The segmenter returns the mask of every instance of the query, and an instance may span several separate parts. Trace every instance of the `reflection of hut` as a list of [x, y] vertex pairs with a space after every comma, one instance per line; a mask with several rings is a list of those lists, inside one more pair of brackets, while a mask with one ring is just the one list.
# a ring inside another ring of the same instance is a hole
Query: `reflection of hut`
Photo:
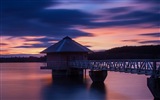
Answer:
[[65, 74], [71, 69], [69, 65], [69, 61], [80, 60], [87, 60], [87, 56], [88, 52], [89, 52], [91, 51], [87, 48], [76, 42], [69, 37], [68, 36], [64, 38], [57, 43], [53, 45], [42, 51], [42, 53], [46, 53], [47, 55], [47, 66], [42, 68], [45, 69], [52, 69], [53, 74], [55, 74], [55, 71], [59, 71], [58, 74]]

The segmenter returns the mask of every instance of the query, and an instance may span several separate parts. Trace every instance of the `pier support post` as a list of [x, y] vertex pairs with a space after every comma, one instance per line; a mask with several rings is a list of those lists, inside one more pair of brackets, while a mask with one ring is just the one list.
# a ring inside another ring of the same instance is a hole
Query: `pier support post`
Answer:
[[58, 78], [62, 78], [60, 77], [65, 78], [67, 75], [67, 70], [53, 70], [52, 68], [52, 79], [55, 78], [53, 79]]
[[152, 74], [150, 78], [147, 78], [147, 85], [149, 89], [154, 97], [154, 100], [160, 100], [160, 77], [156, 74], [160, 74], [156, 72], [158, 72], [157, 67], [156, 61], [154, 61], [153, 64], [153, 69]]
[[72, 69], [64, 70], [53, 70], [52, 68], [52, 79], [57, 80], [66, 78], [67, 79], [79, 80], [83, 80], [83, 69], [71, 68]]
[[149, 89], [154, 97], [154, 100], [160, 100], [160, 78], [156, 78], [150, 77], [151, 78], [147, 78], [147, 85]]
[[71, 68], [69, 72], [69, 78], [76, 80], [83, 80], [83, 69], [75, 68]]
[[107, 70], [95, 70], [97, 71], [92, 70], [90, 72], [89, 70], [89, 75], [93, 82], [94, 83], [103, 83], [105, 79], [106, 78], [108, 73], [107, 74]]

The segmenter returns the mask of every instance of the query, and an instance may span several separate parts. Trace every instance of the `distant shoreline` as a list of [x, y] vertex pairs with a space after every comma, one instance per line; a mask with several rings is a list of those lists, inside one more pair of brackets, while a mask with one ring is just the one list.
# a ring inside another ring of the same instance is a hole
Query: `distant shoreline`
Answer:
[[[88, 57], [89, 60], [99, 60], [116, 59], [160, 59], [160, 45], [151, 45], [147, 46], [126, 46], [113, 48], [105, 51], [94, 52], [89, 54]], [[9, 63], [24, 62], [24, 63], [27, 62], [46, 62], [46, 56], [37, 57], [31, 56], [27, 57], [0, 57], [0, 63]]]
[[1, 63], [45, 63], [45, 61], [43, 62], [0, 62]]

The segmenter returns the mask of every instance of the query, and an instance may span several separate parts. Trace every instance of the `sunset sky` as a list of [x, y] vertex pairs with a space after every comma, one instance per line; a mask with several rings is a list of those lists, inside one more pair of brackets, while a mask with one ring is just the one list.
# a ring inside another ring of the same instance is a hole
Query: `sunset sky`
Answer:
[[1, 33], [0, 51], [2, 55], [6, 55], [33, 54], [37, 54], [47, 47], [55, 43], [63, 38], [63, 37], [68, 36], [81, 44], [86, 46], [92, 50], [105, 50], [116, 47], [125, 46], [153, 45], [160, 45], [160, 0], [1, 0], [1, 28], [0, 35]]

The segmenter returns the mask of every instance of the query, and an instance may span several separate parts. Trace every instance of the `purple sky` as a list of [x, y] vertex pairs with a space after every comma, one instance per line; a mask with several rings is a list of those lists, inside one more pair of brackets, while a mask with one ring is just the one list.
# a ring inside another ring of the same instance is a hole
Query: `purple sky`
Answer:
[[88, 47], [93, 50], [100, 50], [109, 49], [115, 47], [123, 46], [128, 45], [155, 45], [160, 44], [160, 28], [159, 30], [160, 22], [160, 0], [89, 0], [85, 1], [79, 0], [1, 0], [1, 54], [5, 55], [20, 54], [37, 54], [44, 49], [49, 46], [55, 43], [64, 37], [69, 36], [78, 42]]

